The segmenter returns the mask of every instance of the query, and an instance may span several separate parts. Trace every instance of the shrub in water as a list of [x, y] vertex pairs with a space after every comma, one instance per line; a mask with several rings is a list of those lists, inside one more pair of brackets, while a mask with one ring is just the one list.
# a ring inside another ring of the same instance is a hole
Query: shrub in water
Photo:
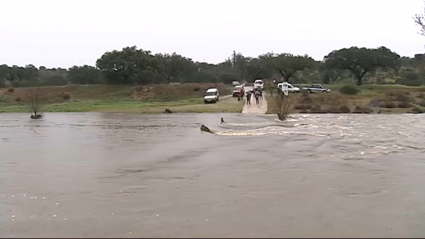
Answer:
[[294, 109], [299, 110], [305, 110], [306, 109], [305, 105], [299, 104], [301, 105], [296, 105], [295, 104]]
[[350, 113], [351, 111], [351, 109], [346, 105], [344, 105], [340, 107], [340, 111], [343, 113]]
[[368, 107], [356, 106], [355, 110], [351, 113], [355, 113], [360, 114], [364, 113], [369, 114], [367, 113], [372, 113], [373, 111], [372, 109]]
[[425, 112], [420, 108], [418, 107], [414, 107], [411, 112], [415, 114], [420, 114]]
[[342, 113], [342, 112], [339, 108], [335, 107], [331, 107], [327, 109], [327, 113]]
[[396, 108], [396, 104], [394, 102], [388, 101], [390, 102], [382, 102], [380, 106], [382, 108]]

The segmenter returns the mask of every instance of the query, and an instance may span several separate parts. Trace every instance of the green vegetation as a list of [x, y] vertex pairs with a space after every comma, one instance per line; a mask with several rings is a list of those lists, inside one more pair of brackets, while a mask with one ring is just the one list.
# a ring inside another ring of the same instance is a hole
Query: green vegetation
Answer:
[[[421, 113], [425, 112], [425, 87], [416, 87], [400, 85], [365, 85], [358, 87], [350, 86], [326, 85], [334, 91], [331, 93], [317, 93], [309, 94], [306, 92], [299, 94], [290, 94], [291, 101], [293, 105], [292, 113]], [[277, 114], [276, 108], [276, 104], [272, 97], [267, 96], [269, 106], [268, 113], [273, 114]], [[359, 90], [356, 94], [346, 94], [339, 92], [349, 88]]]
[[389, 69], [397, 71], [400, 66], [400, 56], [397, 54], [384, 47], [380, 47], [376, 49], [370, 49], [364, 48], [352, 47], [350, 48], [346, 48], [331, 52], [329, 55], [325, 56], [325, 62], [323, 68], [329, 70], [347, 70], [354, 76], [357, 81], [357, 85], [362, 85], [363, 79], [367, 73], [371, 73], [375, 71], [380, 68], [385, 70]]
[[246, 81], [251, 82], [258, 78], [266, 79], [266, 84], [271, 87], [273, 81], [288, 81], [294, 84], [309, 84], [313, 83], [336, 84], [349, 84], [356, 81], [357, 85], [367, 84], [400, 84], [410, 86], [419, 86], [425, 84], [425, 54], [416, 54], [414, 58], [402, 57], [383, 46], [375, 49], [353, 47], [332, 51], [321, 61], [317, 61], [306, 55], [295, 55], [288, 53], [267, 53], [254, 57], [247, 57], [235, 52], [229, 58], [218, 64], [211, 64], [204, 62], [195, 62], [191, 59], [175, 53], [171, 54], [153, 54], [148, 51], [133, 46], [104, 53], [96, 62], [96, 66], [74, 66], [68, 69], [58, 68], [48, 69], [42, 65], [38, 68], [31, 64], [24, 67], [16, 66], [0, 65], [0, 87], [26, 87], [59, 86], [74, 84], [94, 85], [99, 84], [122, 85], [138, 85], [184, 83], [221, 83], [228, 84], [236, 80], [242, 82]]
[[[46, 87], [41, 87], [37, 89], [40, 98], [41, 110], [44, 112], [87, 112], [91, 111], [106, 112], [123, 112], [146, 113], [162, 113], [165, 109], [169, 109], [174, 112], [230, 112], [234, 113], [241, 112], [243, 105], [243, 101], [239, 101], [232, 97], [225, 97], [230, 94], [232, 86], [220, 84], [216, 85], [210, 84], [172, 84], [170, 85], [151, 85], [132, 87], [134, 86], [97, 85], [85, 86], [81, 85], [77, 85]], [[17, 88], [12, 90], [6, 89], [0, 90], [0, 112], [29, 112], [30, 93], [33, 88]], [[215, 104], [204, 104], [202, 97], [205, 90], [212, 87], [217, 87], [220, 91], [222, 95], [220, 101]]]
[[349, 85], [345, 85], [343, 86], [339, 89], [339, 92], [342, 94], [350, 95], [354, 95], [360, 92], [360, 90], [353, 86]]

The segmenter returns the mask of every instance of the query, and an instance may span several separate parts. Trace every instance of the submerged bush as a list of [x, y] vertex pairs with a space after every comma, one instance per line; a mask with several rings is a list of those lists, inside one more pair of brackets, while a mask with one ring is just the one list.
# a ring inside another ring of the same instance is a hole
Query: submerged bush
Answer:
[[416, 106], [417, 107], [414, 107], [411, 111], [411, 113], [418, 114], [424, 113], [424, 112], [421, 108]]
[[351, 113], [372, 113], [373, 111], [374, 110], [369, 107], [356, 106], [354, 111]]
[[350, 113], [351, 111], [352, 110], [348, 107], [350, 106], [344, 105], [339, 108], [342, 113]]
[[382, 102], [380, 105], [381, 108], [396, 108], [396, 104], [395, 103], [391, 101], [386, 101], [388, 102]]

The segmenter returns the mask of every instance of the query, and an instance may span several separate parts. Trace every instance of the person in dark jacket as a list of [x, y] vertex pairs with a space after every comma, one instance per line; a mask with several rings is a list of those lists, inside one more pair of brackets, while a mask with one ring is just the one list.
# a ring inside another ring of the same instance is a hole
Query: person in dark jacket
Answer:
[[251, 91], [247, 91], [246, 94], [247, 104], [249, 104], [250, 106], [251, 102], [251, 98], [252, 92]]

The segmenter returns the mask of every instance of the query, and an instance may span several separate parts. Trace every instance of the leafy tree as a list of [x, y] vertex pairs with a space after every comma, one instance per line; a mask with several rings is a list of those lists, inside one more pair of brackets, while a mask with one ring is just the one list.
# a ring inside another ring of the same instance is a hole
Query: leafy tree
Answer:
[[234, 50], [231, 61], [232, 62], [232, 66], [234, 69], [236, 73], [242, 79], [246, 79], [244, 78], [248, 77], [247, 68], [247, 58], [246, 58], [240, 53], [236, 53]]
[[261, 78], [261, 74], [264, 72], [264, 66], [259, 58], [245, 58], [245, 64], [246, 64], [244, 68], [245, 68], [244, 70], [249, 76], [251, 78], [249, 79], [253, 81], [258, 78]]
[[203, 82], [214, 83], [219, 82], [219, 78], [212, 72], [208, 71], [198, 71], [200, 72], [193, 73], [187, 80], [187, 82]]
[[100, 77], [100, 71], [96, 68], [92, 66], [85, 65], [83, 66], [74, 66], [68, 69], [68, 80], [70, 83], [79, 84], [98, 84], [101, 82]]
[[184, 57], [175, 53], [171, 54], [158, 54], [155, 56], [159, 61], [159, 69], [160, 73], [164, 76], [167, 84], [168, 84], [172, 81], [175, 81], [179, 75], [180, 75], [184, 72], [188, 72], [193, 71], [195, 70], [195, 66], [192, 60], [189, 58]]
[[397, 84], [400, 84], [410, 86], [419, 86], [425, 83], [423, 76], [414, 68], [403, 68], [401, 71], [400, 76], [396, 81]]
[[28, 65], [26, 65], [24, 69], [21, 69], [23, 79], [30, 81], [38, 81], [39, 77], [39, 71], [34, 65], [30, 64]]
[[101, 58], [97, 60], [96, 65], [109, 83], [114, 84], [143, 84], [152, 82], [157, 75], [159, 70], [158, 67], [158, 61], [156, 61], [153, 55], [151, 55], [150, 51], [146, 51], [136, 48], [136, 46], [124, 48], [120, 51], [115, 50], [111, 52], [106, 52]]
[[336, 68], [334, 69], [325, 69], [324, 65], [323, 64], [320, 70], [320, 71], [322, 74], [322, 83], [325, 84], [329, 84], [334, 83], [341, 79], [343, 76], [346, 70]]
[[227, 73], [220, 75], [220, 81], [226, 84], [230, 84], [234, 81], [238, 81], [239, 79], [237, 75], [236, 74], [232, 74]]
[[361, 85], [364, 77], [367, 73], [371, 73], [380, 68], [388, 69], [389, 68], [393, 69], [397, 71], [400, 66], [400, 56], [397, 54], [384, 47], [380, 47], [376, 49], [361, 48], [355, 47], [345, 48], [335, 51], [333, 51], [325, 57], [324, 62], [325, 60], [324, 66], [326, 70], [335, 69], [342, 69], [349, 70], [352, 74], [357, 80], [357, 85]]
[[307, 68], [312, 66], [314, 64], [314, 60], [310, 57], [307, 55], [302, 56], [289, 54], [290, 53], [285, 53], [277, 55], [271, 58], [269, 56], [269, 64], [283, 77], [285, 81], [289, 81], [294, 75], [294, 74]]
[[274, 61], [275, 54], [273, 53], [266, 53], [259, 56], [258, 57], [262, 66], [262, 71], [261, 76], [264, 78], [269, 79], [273, 78], [277, 71], [275, 70]]

